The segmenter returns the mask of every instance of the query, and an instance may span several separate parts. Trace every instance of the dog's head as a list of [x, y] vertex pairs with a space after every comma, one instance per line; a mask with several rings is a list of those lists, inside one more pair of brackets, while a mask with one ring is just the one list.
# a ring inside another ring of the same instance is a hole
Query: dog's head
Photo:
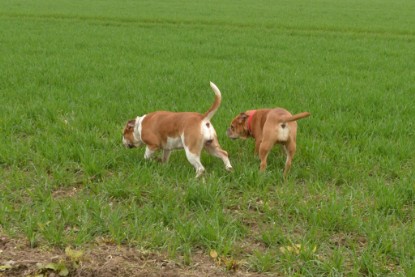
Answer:
[[141, 129], [139, 125], [141, 124], [139, 117], [135, 118], [137, 119], [129, 120], [125, 126], [123, 131], [122, 142], [125, 147], [132, 148], [138, 147], [143, 144], [140, 138], [142, 136], [140, 135]]
[[244, 113], [241, 113], [233, 119], [229, 128], [228, 128], [226, 133], [229, 138], [234, 139], [240, 138], [245, 139], [249, 137], [249, 131], [247, 125], [248, 114]]

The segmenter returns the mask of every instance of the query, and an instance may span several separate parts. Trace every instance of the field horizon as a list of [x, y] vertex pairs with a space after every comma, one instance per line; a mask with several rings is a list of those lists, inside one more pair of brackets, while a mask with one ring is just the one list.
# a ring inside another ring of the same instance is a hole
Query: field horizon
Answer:
[[[415, 188], [414, 159], [415, 2], [407, 0], [321, 1], [153, 1], [49, 1], [4, 0], [0, 4], [0, 257], [0, 276], [14, 276], [59, 273], [75, 276], [84, 274], [137, 276], [168, 274], [172, 276], [222, 275], [251, 276], [379, 276], [410, 276], [415, 274], [415, 229], [414, 218]], [[212, 120], [222, 148], [228, 152], [234, 171], [226, 172], [221, 160], [203, 153], [201, 160], [206, 170], [204, 177], [196, 180], [194, 168], [187, 162], [184, 151], [174, 151], [167, 165], [143, 160], [144, 148], [131, 150], [123, 147], [120, 134], [127, 120], [155, 110], [206, 112], [215, 98], [208, 81], [215, 83], [222, 92], [222, 104]], [[298, 122], [297, 151], [287, 181], [282, 178], [285, 155], [275, 146], [268, 159], [267, 172], [260, 174], [253, 139], [232, 141], [224, 134], [234, 116], [247, 109], [282, 107], [293, 113], [310, 112], [311, 116]], [[126, 260], [112, 267], [102, 266], [110, 254]], [[54, 265], [37, 267], [36, 263]]]

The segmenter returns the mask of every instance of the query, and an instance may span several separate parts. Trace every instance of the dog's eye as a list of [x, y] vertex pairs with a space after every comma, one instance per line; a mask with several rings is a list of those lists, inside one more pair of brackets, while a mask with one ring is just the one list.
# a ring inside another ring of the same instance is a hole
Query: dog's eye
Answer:
[[231, 130], [234, 130], [234, 126], [232, 124], [231, 126]]

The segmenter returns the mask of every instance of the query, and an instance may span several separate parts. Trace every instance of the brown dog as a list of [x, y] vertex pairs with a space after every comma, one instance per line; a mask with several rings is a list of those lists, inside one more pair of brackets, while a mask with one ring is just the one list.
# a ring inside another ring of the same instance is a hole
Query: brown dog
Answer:
[[210, 120], [213, 116], [219, 107], [221, 102], [221, 94], [216, 85], [210, 82], [210, 85], [215, 94], [215, 100], [213, 104], [205, 114], [201, 114], [193, 112], [180, 112], [158, 111], [150, 113], [129, 121], [124, 128], [123, 137], [123, 144], [127, 147], [131, 148], [146, 145], [146, 149], [144, 159], [150, 159], [156, 150], [163, 150], [163, 155], [162, 162], [167, 162], [172, 150], [177, 149], [184, 148], [188, 161], [196, 168], [196, 176], [199, 177], [205, 170], [200, 161], [201, 150], [204, 148], [212, 155], [222, 159], [228, 172], [232, 169], [227, 152], [220, 148], [215, 130]]
[[267, 164], [267, 157], [273, 146], [278, 143], [283, 145], [287, 156], [283, 175], [285, 178], [291, 166], [291, 163], [296, 150], [296, 141], [297, 125], [296, 120], [310, 116], [310, 113], [304, 112], [294, 115], [282, 108], [277, 108], [273, 109], [266, 109], [252, 110], [241, 113], [231, 121], [231, 125], [227, 130], [227, 136], [232, 139], [253, 137], [256, 141], [255, 148], [255, 153], [259, 155], [261, 162], [260, 167], [260, 171], [265, 171]]

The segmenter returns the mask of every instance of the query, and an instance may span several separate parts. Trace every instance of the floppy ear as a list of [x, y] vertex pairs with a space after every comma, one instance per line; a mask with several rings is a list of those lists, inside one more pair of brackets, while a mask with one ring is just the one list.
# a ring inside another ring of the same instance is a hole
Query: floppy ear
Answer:
[[129, 122], [128, 120], [127, 126], [129, 129], [133, 129], [135, 126], [135, 120], [130, 120]]
[[249, 116], [245, 113], [244, 112], [240, 113], [240, 114], [238, 118], [238, 123], [243, 123], [248, 117]]

